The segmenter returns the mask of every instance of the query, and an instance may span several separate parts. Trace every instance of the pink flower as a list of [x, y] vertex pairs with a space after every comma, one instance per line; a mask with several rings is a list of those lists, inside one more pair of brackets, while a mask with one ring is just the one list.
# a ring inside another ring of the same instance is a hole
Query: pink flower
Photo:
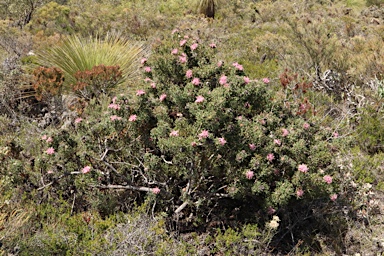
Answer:
[[298, 189], [296, 192], [297, 197], [302, 197], [304, 193], [305, 192], [301, 189]]
[[141, 89], [139, 91], [138, 89], [136, 95], [139, 96], [146, 94], [145, 93], [145, 91]]
[[157, 194], [161, 193], [160, 192], [160, 189], [157, 187], [156, 187], [152, 189], [152, 193]]
[[338, 196], [337, 194], [332, 194], [331, 196], [330, 194], [330, 199], [333, 201], [337, 201], [335, 200], [339, 197]]
[[289, 135], [289, 131], [287, 129], [283, 128], [282, 131], [282, 136], [285, 137], [288, 135]]
[[156, 83], [152, 82], [151, 84], [151, 88], [156, 89]]
[[49, 147], [46, 151], [47, 154], [50, 155], [54, 154], [55, 153], [55, 149], [53, 147]]
[[242, 71], [243, 70], [243, 66], [236, 62], [235, 61], [232, 65], [238, 70]]
[[172, 35], [178, 32], [180, 30], [176, 29], [173, 29], [171, 33]]
[[46, 142], [50, 143], [51, 142], [54, 140], [50, 137], [49, 136], [46, 140]]
[[166, 94], [161, 94], [159, 98], [161, 102], [162, 101], [165, 100], [167, 96]]
[[212, 43], [208, 45], [212, 48], [216, 48], [217, 47], [215, 43]]
[[147, 58], [142, 58], [140, 62], [142, 64], [146, 63], [147, 62]]
[[328, 183], [326, 184], [331, 184], [332, 182], [332, 177], [329, 175], [325, 175], [323, 178], [324, 182]]
[[220, 67], [223, 65], [223, 61], [218, 61], [217, 66]]
[[308, 172], [308, 168], [307, 165], [303, 164], [301, 164], [298, 166], [298, 170], [303, 173], [307, 173]]
[[200, 103], [204, 101], [206, 99], [202, 96], [200, 95], [196, 97], [196, 101], [194, 102], [199, 103]]
[[269, 206], [267, 210], [267, 213], [270, 215], [274, 214], [276, 211], [275, 209], [270, 206]]
[[137, 120], [137, 115], [133, 114], [135, 115], [131, 115], [128, 120], [128, 121], [133, 122]]
[[254, 172], [252, 171], [247, 171], [245, 175], [246, 175], [246, 178], [250, 180], [251, 179], [254, 177]]
[[188, 41], [184, 39], [180, 41], [180, 46], [182, 46]]
[[53, 174], [54, 173], [53, 170], [49, 170], [48, 169], [47, 174]]
[[191, 141], [191, 146], [193, 147], [197, 146], [197, 144], [194, 140], [192, 143]]
[[47, 139], [47, 135], [43, 135], [41, 138], [41, 140], [46, 140]]
[[75, 119], [74, 123], [77, 124], [81, 122], [82, 122], [83, 119], [79, 117]]
[[207, 130], [203, 130], [198, 136], [200, 140], [204, 138], [207, 138], [209, 136], [209, 132]]
[[225, 138], [219, 138], [218, 140], [221, 145], [225, 145], [227, 141], [226, 142]]
[[198, 85], [200, 84], [200, 79], [198, 78], [193, 78], [192, 83], [192, 84], [197, 86]]
[[146, 77], [144, 80], [145, 82], [149, 82], [152, 81], [150, 78]]
[[178, 53], [178, 49], [176, 48], [172, 50], [171, 53], [171, 54], [176, 55]]
[[187, 62], [187, 57], [185, 56], [179, 56], [179, 62], [183, 64]]
[[267, 84], [271, 81], [267, 78], [263, 78], [262, 81]]
[[120, 109], [120, 105], [118, 104], [112, 103], [110, 104], [109, 104], [108, 108], [115, 109], [115, 110], [119, 110]]
[[338, 138], [339, 136], [338, 132], [334, 132], [333, 135], [334, 138]]
[[114, 115], [109, 118], [113, 121], [117, 120], [121, 120], [123, 118], [116, 115]]
[[186, 72], [186, 76], [187, 78], [191, 78], [193, 74], [192, 70], [187, 70]]
[[173, 130], [172, 132], [171, 130], [170, 136], [175, 137], [179, 136], [179, 131]]
[[85, 174], [89, 172], [90, 172], [91, 168], [90, 166], [86, 166], [80, 171], [84, 174]]
[[190, 47], [190, 48], [192, 51], [196, 49], [198, 46], [198, 44], [197, 43], [193, 43]]
[[274, 139], [274, 143], [279, 146], [281, 145], [281, 141], [278, 139]]
[[151, 72], [151, 67], [147, 66], [145, 68], [144, 66], [144, 71], [148, 73]]
[[250, 78], [248, 77], [243, 77], [243, 79], [246, 84], [250, 83]]
[[254, 144], [249, 144], [249, 147], [251, 151], [254, 151], [256, 149], [256, 145]]
[[304, 129], [307, 129], [311, 126], [307, 123], [304, 123], [303, 126]]
[[224, 75], [220, 77], [219, 84], [224, 85], [227, 83], [227, 76]]
[[267, 155], [267, 160], [270, 162], [272, 162], [275, 158], [273, 154], [271, 153]]

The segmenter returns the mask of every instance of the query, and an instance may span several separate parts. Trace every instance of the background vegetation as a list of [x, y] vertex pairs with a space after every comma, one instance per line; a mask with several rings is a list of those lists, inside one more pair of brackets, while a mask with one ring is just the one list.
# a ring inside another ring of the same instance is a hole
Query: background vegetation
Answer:
[[293, 1], [125, 0], [74, 0], [62, 1], [20, 0], [19, 4], [4, 0], [0, 4], [0, 245], [2, 255], [228, 255], [376, 255], [384, 252], [384, 143], [384, 1]]

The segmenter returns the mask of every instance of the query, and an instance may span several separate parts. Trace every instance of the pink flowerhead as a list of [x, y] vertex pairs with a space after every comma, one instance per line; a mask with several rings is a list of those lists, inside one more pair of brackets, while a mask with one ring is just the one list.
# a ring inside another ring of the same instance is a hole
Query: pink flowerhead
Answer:
[[112, 103], [110, 104], [109, 104], [108, 108], [115, 109], [115, 110], [119, 110], [120, 109], [120, 105], [118, 104]]
[[178, 32], [180, 30], [176, 29], [173, 29], [171, 33], [172, 35]]
[[182, 46], [186, 44], [187, 40], [184, 39], [180, 41], [180, 46]]
[[246, 175], [246, 178], [250, 180], [251, 179], [254, 177], [254, 172], [252, 171], [247, 171], [245, 175]]
[[149, 82], [152, 81], [150, 78], [146, 77], [144, 80], [145, 82]]
[[276, 211], [275, 209], [270, 206], [269, 206], [267, 210], [267, 212], [269, 215], [273, 215]]
[[196, 103], [200, 103], [204, 101], [206, 99], [202, 96], [201, 95], [197, 96], [195, 101]]
[[209, 132], [207, 130], [203, 130], [198, 136], [200, 140], [204, 138], [207, 138], [209, 136]]
[[156, 83], [152, 82], [151, 84], [151, 88], [156, 89]]
[[47, 139], [47, 135], [43, 135], [41, 138], [41, 140], [46, 140]]
[[225, 138], [219, 138], [218, 140], [221, 145], [225, 145], [227, 141], [226, 142]]
[[137, 115], [133, 114], [135, 115], [131, 115], [128, 120], [128, 121], [133, 122], [137, 120]]
[[232, 65], [238, 70], [242, 71], [243, 70], [243, 66], [236, 62], [235, 61]]
[[186, 72], [186, 76], [187, 78], [191, 78], [193, 74], [192, 70], [187, 70]]
[[267, 78], [263, 78], [262, 81], [267, 84], [271, 81]]
[[334, 132], [333, 135], [334, 138], [338, 138], [339, 136], [338, 132]]
[[161, 193], [160, 192], [160, 189], [157, 187], [156, 187], [152, 189], [152, 193], [157, 194]]
[[249, 146], [250, 150], [254, 151], [256, 149], [256, 145], [254, 144], [249, 144]]
[[109, 118], [113, 121], [117, 120], [121, 120], [123, 118], [116, 115], [114, 115]]
[[139, 91], [138, 89], [136, 95], [139, 96], [146, 94], [145, 93], [145, 91], [141, 89]]
[[304, 193], [305, 192], [301, 189], [298, 189], [296, 192], [297, 197], [302, 197]]
[[329, 175], [325, 175], [323, 178], [324, 182], [328, 183], [326, 184], [331, 184], [332, 182], [332, 177]]
[[288, 135], [289, 135], [289, 131], [287, 129], [283, 128], [282, 131], [282, 136], [285, 137]]
[[274, 139], [274, 143], [279, 146], [281, 145], [281, 141], [278, 139]]
[[192, 84], [197, 86], [198, 85], [200, 84], [200, 79], [198, 78], [193, 78], [192, 83]]
[[307, 173], [308, 172], [308, 168], [306, 164], [301, 164], [298, 166], [298, 170], [303, 173]]
[[303, 126], [304, 129], [308, 129], [310, 126], [310, 124], [306, 123], [304, 123]]
[[198, 46], [198, 44], [197, 43], [193, 43], [190, 47], [190, 48], [192, 51], [196, 49]]
[[164, 101], [166, 99], [167, 95], [165, 94], [161, 94], [159, 98], [161, 100], [159, 101]]
[[47, 174], [53, 174], [54, 173], [53, 170], [49, 170], [48, 169]]
[[46, 151], [47, 154], [50, 155], [54, 154], [55, 153], [55, 149], [53, 147], [49, 147]]
[[217, 66], [220, 67], [223, 65], [223, 61], [218, 61]]
[[77, 124], [81, 122], [82, 122], [83, 119], [79, 117], [75, 119], [74, 123]]
[[179, 62], [183, 64], [187, 62], [187, 57], [185, 56], [179, 56]]
[[151, 72], [151, 67], [147, 66], [145, 68], [144, 66], [144, 71], [148, 73]]
[[243, 79], [246, 84], [250, 83], [250, 78], [248, 77], [243, 77]]
[[89, 172], [90, 172], [91, 168], [90, 166], [86, 166], [80, 171], [84, 174], [85, 174]]
[[333, 201], [337, 201], [335, 200], [339, 197], [338, 196], [337, 194], [332, 194], [331, 196], [330, 194], [330, 199]]
[[274, 153], [271, 153], [267, 155], [267, 159], [270, 163], [271, 162], [275, 159], [275, 156], [272, 154]]
[[46, 140], [46, 142], [50, 143], [51, 142], [54, 140], [50, 137], [49, 136]]
[[191, 141], [191, 146], [193, 147], [197, 146], [197, 144], [194, 140], [192, 143]]
[[171, 54], [176, 55], [178, 53], [178, 49], [176, 48], [174, 49], [172, 49]]
[[147, 62], [147, 58], [142, 58], [140, 62], [142, 64], [146, 63]]
[[215, 43], [212, 43], [208, 45], [212, 48], [216, 48], [217, 47]]
[[225, 85], [227, 82], [227, 76], [223, 75], [220, 77], [219, 83], [222, 85]]
[[179, 136], [179, 131], [173, 130], [172, 132], [171, 130], [170, 136], [175, 137]]

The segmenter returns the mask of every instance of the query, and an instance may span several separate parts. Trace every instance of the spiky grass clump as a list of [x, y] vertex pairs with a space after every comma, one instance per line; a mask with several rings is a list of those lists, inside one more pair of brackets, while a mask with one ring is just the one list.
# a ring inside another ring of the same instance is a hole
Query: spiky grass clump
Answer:
[[217, 9], [218, 1], [216, 0], [200, 0], [198, 6], [198, 13], [203, 14], [207, 17], [210, 18], [214, 18]]
[[57, 67], [63, 71], [65, 79], [64, 88], [68, 89], [70, 85], [76, 83], [75, 74], [79, 71], [87, 71], [98, 65], [113, 66], [119, 66], [122, 73], [120, 84], [124, 83], [129, 84], [137, 78], [138, 74], [138, 59], [144, 50], [142, 44], [128, 40], [116, 34], [107, 34], [106, 38], [95, 37], [83, 38], [76, 36], [70, 36], [63, 39], [61, 43], [56, 46], [36, 52], [37, 58], [37, 64], [42, 66], [51, 67]]

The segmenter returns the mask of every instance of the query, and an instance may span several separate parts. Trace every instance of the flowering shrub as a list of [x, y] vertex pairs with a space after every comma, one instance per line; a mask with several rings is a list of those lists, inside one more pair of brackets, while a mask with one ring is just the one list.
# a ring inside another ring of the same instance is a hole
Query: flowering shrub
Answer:
[[[166, 192], [165, 198], [172, 194], [176, 214], [188, 206], [191, 211], [197, 210], [207, 213], [213, 203], [223, 197], [236, 198], [242, 200], [253, 198], [266, 212], [283, 206], [292, 200], [301, 200], [305, 198], [320, 198], [336, 200], [338, 169], [333, 162], [333, 150], [337, 150], [337, 140], [332, 135], [332, 131], [320, 127], [311, 113], [313, 108], [304, 96], [311, 84], [303, 82], [297, 83], [295, 79], [285, 80], [278, 89], [273, 90], [270, 79], [254, 80], [247, 77], [242, 65], [236, 62], [228, 66], [214, 58], [216, 48], [197, 38], [182, 35], [176, 32], [171, 43], [164, 43], [157, 47], [151, 57], [142, 61], [145, 76], [143, 88], [137, 91], [137, 107], [127, 106], [112, 111], [122, 117], [122, 129], [133, 129], [135, 134], [140, 137], [137, 141], [145, 151], [141, 161], [143, 178], [136, 181], [141, 184], [150, 180]], [[128, 100], [119, 96], [116, 102], [123, 104]]]
[[[302, 82], [298, 85], [296, 79], [286, 80], [277, 85], [269, 78], [258, 80], [247, 77], [243, 66], [237, 62], [227, 65], [214, 57], [218, 46], [197, 39], [175, 33], [171, 42], [166, 41], [155, 48], [150, 58], [141, 60], [145, 80], [133, 96], [119, 95], [111, 99], [107, 94], [98, 94], [97, 100], [90, 100], [79, 117], [75, 118], [70, 129], [47, 134], [41, 142], [40, 151], [33, 168], [43, 170], [41, 178], [36, 176], [33, 182], [40, 191], [50, 187], [64, 199], [72, 200], [72, 194], [75, 190], [77, 207], [85, 207], [87, 200], [104, 209], [106, 200], [111, 204], [109, 212], [117, 205], [126, 209], [129, 203], [126, 198], [138, 199], [143, 192], [157, 202], [157, 206], [172, 214], [186, 213], [209, 217], [214, 206], [224, 207], [221, 202], [235, 201], [243, 205], [251, 203], [265, 215], [277, 215], [279, 209], [296, 200], [319, 199], [330, 202], [338, 200], [338, 169], [332, 160], [338, 146], [338, 138], [332, 135], [335, 131], [321, 127], [317, 124], [313, 109], [305, 95], [310, 84]], [[87, 84], [104, 85], [104, 81], [114, 81], [118, 73], [114, 72], [101, 82], [88, 76], [91, 70], [81, 73], [89, 77]], [[126, 189], [127, 193], [106, 193], [104, 189]], [[88, 94], [91, 98], [97, 94]]]

